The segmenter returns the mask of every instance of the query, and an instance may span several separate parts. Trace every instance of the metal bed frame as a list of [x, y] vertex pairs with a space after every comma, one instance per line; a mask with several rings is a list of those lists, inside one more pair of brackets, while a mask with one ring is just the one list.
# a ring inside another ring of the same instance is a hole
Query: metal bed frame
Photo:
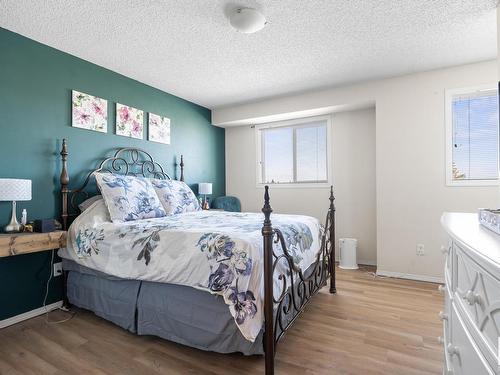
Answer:
[[[263, 342], [265, 354], [265, 375], [274, 375], [274, 364], [277, 345], [287, 331], [293, 324], [314, 295], [330, 281], [329, 292], [335, 295], [336, 291], [335, 272], [335, 210], [333, 190], [333, 185], [330, 189], [329, 206], [321, 239], [321, 246], [316, 256], [316, 261], [312, 269], [305, 275], [301, 269], [297, 267], [291, 255], [288, 251], [284, 237], [280, 230], [272, 226], [271, 217], [272, 209], [270, 204], [269, 187], [265, 186], [263, 213], [264, 219], [262, 230], [263, 242], [264, 270], [264, 331]], [[160, 164], [156, 162], [150, 154], [138, 148], [119, 148], [113, 156], [103, 159], [97, 169], [93, 170], [87, 174], [82, 185], [74, 189], [69, 188], [69, 177], [67, 164], [68, 154], [67, 141], [63, 139], [61, 152], [62, 168], [60, 177], [61, 193], [61, 216], [63, 229], [67, 230], [71, 222], [80, 213], [76, 203], [90, 196], [86, 190], [95, 172], [106, 172], [115, 174], [130, 175], [167, 179], [171, 179]], [[64, 272], [64, 306], [70, 307], [66, 292], [67, 272]], [[276, 277], [280, 282], [280, 291], [275, 295], [273, 288], [273, 281]], [[184, 162], [181, 154], [180, 163], [180, 181], [184, 181]], [[279, 269], [287, 271], [278, 271], [278, 264], [285, 265]], [[281, 247], [282, 252], [274, 251]]]

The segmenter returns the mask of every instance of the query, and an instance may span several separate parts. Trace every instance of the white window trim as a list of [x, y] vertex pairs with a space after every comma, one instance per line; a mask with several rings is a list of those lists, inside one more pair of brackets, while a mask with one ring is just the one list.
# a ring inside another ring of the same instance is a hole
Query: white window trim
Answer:
[[446, 148], [446, 186], [499, 186], [499, 179], [491, 180], [453, 180], [452, 175], [453, 151], [453, 128], [452, 105], [452, 98], [457, 95], [466, 94], [475, 91], [498, 89], [498, 83], [494, 83], [490, 84], [485, 84], [471, 87], [456, 89], [449, 89], [445, 90], [445, 106]]
[[[256, 163], [256, 188], [263, 188], [266, 184], [273, 188], [324, 188], [332, 186], [333, 165], [332, 132], [332, 115], [325, 115], [323, 116], [307, 117], [290, 120], [267, 123], [263, 124], [255, 125]], [[321, 120], [326, 120], [327, 124], [327, 182], [305, 182], [283, 183], [264, 183], [260, 182], [262, 177], [262, 165], [261, 161], [262, 151], [261, 134], [259, 130], [271, 128], [288, 127], [314, 121], [319, 121]]]

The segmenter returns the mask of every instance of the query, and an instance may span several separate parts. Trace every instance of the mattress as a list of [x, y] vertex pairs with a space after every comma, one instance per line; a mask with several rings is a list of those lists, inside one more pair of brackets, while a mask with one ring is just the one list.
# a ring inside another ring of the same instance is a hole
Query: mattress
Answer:
[[[187, 287], [219, 296], [242, 334], [249, 342], [255, 342], [259, 336], [264, 319], [263, 308], [264, 293], [263, 280], [263, 243], [261, 233], [263, 214], [201, 211], [172, 215], [160, 218], [139, 220], [123, 223], [111, 223], [104, 201], [100, 200], [94, 203], [75, 220], [68, 231], [67, 249], [61, 249], [58, 255], [85, 267], [124, 280], [171, 284]], [[289, 252], [296, 266], [306, 270], [314, 263], [321, 243], [321, 227], [317, 219], [308, 216], [276, 214], [272, 216], [273, 227], [280, 229]], [[286, 262], [279, 262], [276, 273], [285, 273], [289, 271]], [[274, 281], [275, 294], [280, 295], [281, 283], [276, 277]], [[281, 245], [275, 242], [274, 253], [278, 255], [282, 253]]]

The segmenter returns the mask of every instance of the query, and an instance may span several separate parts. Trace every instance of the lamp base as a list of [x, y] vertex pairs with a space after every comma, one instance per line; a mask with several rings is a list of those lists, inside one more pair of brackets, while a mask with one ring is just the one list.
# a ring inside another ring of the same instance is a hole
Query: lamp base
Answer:
[[4, 232], [9, 233], [14, 233], [21, 232], [22, 226], [17, 220], [16, 213], [16, 202], [12, 200], [12, 210], [11, 219], [9, 223], [9, 224], [4, 227]]
[[205, 210], [209, 210], [210, 208], [208, 200], [206, 195], [204, 195], [204, 199], [202, 205], [202, 209]]
[[17, 233], [21, 232], [22, 226], [19, 224], [11, 224], [9, 223], [8, 225], [4, 227], [4, 232], [7, 233]]

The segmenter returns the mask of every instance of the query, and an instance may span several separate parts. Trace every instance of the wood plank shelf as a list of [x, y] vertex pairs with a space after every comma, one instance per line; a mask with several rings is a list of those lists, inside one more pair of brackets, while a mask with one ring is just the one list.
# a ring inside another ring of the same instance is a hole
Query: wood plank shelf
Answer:
[[66, 246], [66, 239], [67, 231], [55, 231], [54, 232], [42, 233], [26, 233], [4, 234], [0, 234], [0, 257], [4, 257], [23, 254], [38, 252], [61, 248]]

